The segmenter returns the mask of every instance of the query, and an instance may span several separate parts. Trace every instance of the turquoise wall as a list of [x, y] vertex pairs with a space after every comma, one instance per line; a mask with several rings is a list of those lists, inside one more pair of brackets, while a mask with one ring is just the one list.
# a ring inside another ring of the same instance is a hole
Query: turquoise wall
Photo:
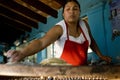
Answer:
[[[81, 14], [82, 16], [86, 15], [88, 16], [88, 20], [92, 34], [98, 45], [98, 46], [103, 54], [106, 55], [111, 56], [113, 59], [113, 61], [117, 61], [116, 58], [117, 57], [119, 56], [120, 58], [120, 37], [118, 37], [113, 41], [111, 40], [112, 36], [112, 28], [111, 23], [109, 19], [110, 15], [109, 5], [107, 1], [106, 3], [104, 2], [100, 2], [96, 3], [97, 4], [91, 6], [90, 8], [85, 11], [84, 10]], [[48, 17], [47, 22], [47, 24], [39, 23], [39, 29], [33, 29], [32, 33], [29, 35], [31, 36], [30, 39], [31, 40], [35, 38], [37, 38], [42, 37], [41, 32], [43, 33], [48, 31], [51, 27], [62, 19], [62, 9], [61, 9], [58, 11], [59, 15], [58, 13], [58, 17], [57, 19], [52, 17]], [[43, 59], [42, 55], [43, 57], [44, 55], [44, 59], [46, 55], [44, 50], [42, 53], [42, 51], [38, 53], [39, 57], [38, 55], [38, 63]]]
[[109, 2], [106, 3], [102, 2], [94, 6], [89, 10], [85, 13], [82, 14], [86, 14], [88, 16], [88, 20], [92, 34], [98, 45], [102, 53], [105, 55], [112, 57], [114, 63], [115, 62], [120, 62], [120, 37], [116, 37], [116, 39], [114, 40], [112, 40], [112, 29], [111, 22], [109, 18], [110, 18], [110, 13]]
[[3, 52], [4, 46], [2, 45], [0, 45], [0, 63], [3, 63]]
[[104, 27], [104, 20], [103, 9], [103, 5], [104, 4], [100, 3], [97, 5], [93, 6], [91, 10], [86, 13], [88, 17], [88, 20], [92, 34], [100, 49], [102, 53], [106, 55], [107, 51], [106, 44], [105, 33], [104, 29], [105, 25]]
[[120, 62], [120, 36], [116, 37], [113, 41], [112, 38], [112, 29], [111, 20], [109, 19], [110, 17], [110, 10], [108, 2], [105, 7], [104, 15], [105, 19], [104, 17], [105, 21], [104, 19], [105, 25], [105, 30], [106, 34], [105, 32], [106, 38], [107, 49], [108, 51], [107, 50], [108, 54], [112, 56], [114, 62]]

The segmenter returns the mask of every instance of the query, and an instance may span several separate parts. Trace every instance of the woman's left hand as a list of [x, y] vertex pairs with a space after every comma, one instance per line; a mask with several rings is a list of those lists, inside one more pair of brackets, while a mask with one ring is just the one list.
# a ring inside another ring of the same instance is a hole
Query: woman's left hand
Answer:
[[111, 58], [107, 56], [101, 56], [100, 58], [105, 61], [109, 63], [112, 61], [112, 58]]

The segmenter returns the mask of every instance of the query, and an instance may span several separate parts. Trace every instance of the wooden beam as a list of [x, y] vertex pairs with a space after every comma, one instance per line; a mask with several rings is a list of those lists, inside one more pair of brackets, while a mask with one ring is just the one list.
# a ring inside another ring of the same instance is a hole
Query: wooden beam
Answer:
[[0, 13], [12, 18], [18, 20], [22, 22], [35, 28], [38, 28], [38, 23], [26, 18], [27, 17], [25, 17], [14, 12], [8, 9], [3, 7], [0, 5]]
[[0, 4], [2, 4], [8, 7], [10, 7], [10, 8], [15, 10], [29, 17], [34, 19], [43, 23], [46, 23], [47, 21], [47, 19], [41, 15], [35, 12], [34, 12], [31, 10], [21, 5], [16, 2], [15, 2], [12, 0], [6, 0], [8, 1], [4, 0], [0, 0]]
[[50, 7], [46, 5], [38, 0], [21, 0], [25, 2], [26, 2], [26, 3], [31, 5], [32, 6], [40, 10], [41, 11], [42, 11], [56, 18], [58, 17], [58, 12]]
[[19, 22], [8, 17], [3, 15], [0, 13], [0, 21], [2, 22], [6, 22], [10, 25], [11, 25], [16, 28], [21, 29], [21, 30], [31, 32], [32, 29], [29, 27], [23, 24], [19, 23]]
[[66, 0], [54, 0], [63, 6], [65, 4]]

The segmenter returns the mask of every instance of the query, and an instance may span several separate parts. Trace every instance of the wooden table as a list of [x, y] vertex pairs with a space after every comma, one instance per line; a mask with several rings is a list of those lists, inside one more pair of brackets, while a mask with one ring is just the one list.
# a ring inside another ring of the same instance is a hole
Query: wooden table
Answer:
[[96, 79], [101, 80], [99, 79], [104, 80], [120, 80], [120, 66], [111, 66], [113, 65], [109, 66], [82, 66], [78, 67], [66, 66], [47, 66], [35, 65], [31, 65], [15, 64], [10, 64], [12, 65], [4, 64], [0, 64], [0, 80], [2, 79], [3, 80], [28, 80], [24, 78], [33, 78], [30, 80], [51, 80], [53, 79], [47, 79], [51, 77], [54, 78], [53, 80], [64, 80], [68, 78], [71, 78], [71, 80], [79, 80], [83, 78], [86, 79], [92, 79], [92, 80]]

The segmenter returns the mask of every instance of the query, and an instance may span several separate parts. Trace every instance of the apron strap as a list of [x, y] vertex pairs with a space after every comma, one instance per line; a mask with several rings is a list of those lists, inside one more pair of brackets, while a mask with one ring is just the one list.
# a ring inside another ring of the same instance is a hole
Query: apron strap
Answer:
[[66, 27], [67, 37], [68, 41], [69, 39], [68, 28], [68, 26], [65, 20]]
[[80, 29], [85, 39], [86, 41], [87, 39], [81, 27], [80, 28]]

